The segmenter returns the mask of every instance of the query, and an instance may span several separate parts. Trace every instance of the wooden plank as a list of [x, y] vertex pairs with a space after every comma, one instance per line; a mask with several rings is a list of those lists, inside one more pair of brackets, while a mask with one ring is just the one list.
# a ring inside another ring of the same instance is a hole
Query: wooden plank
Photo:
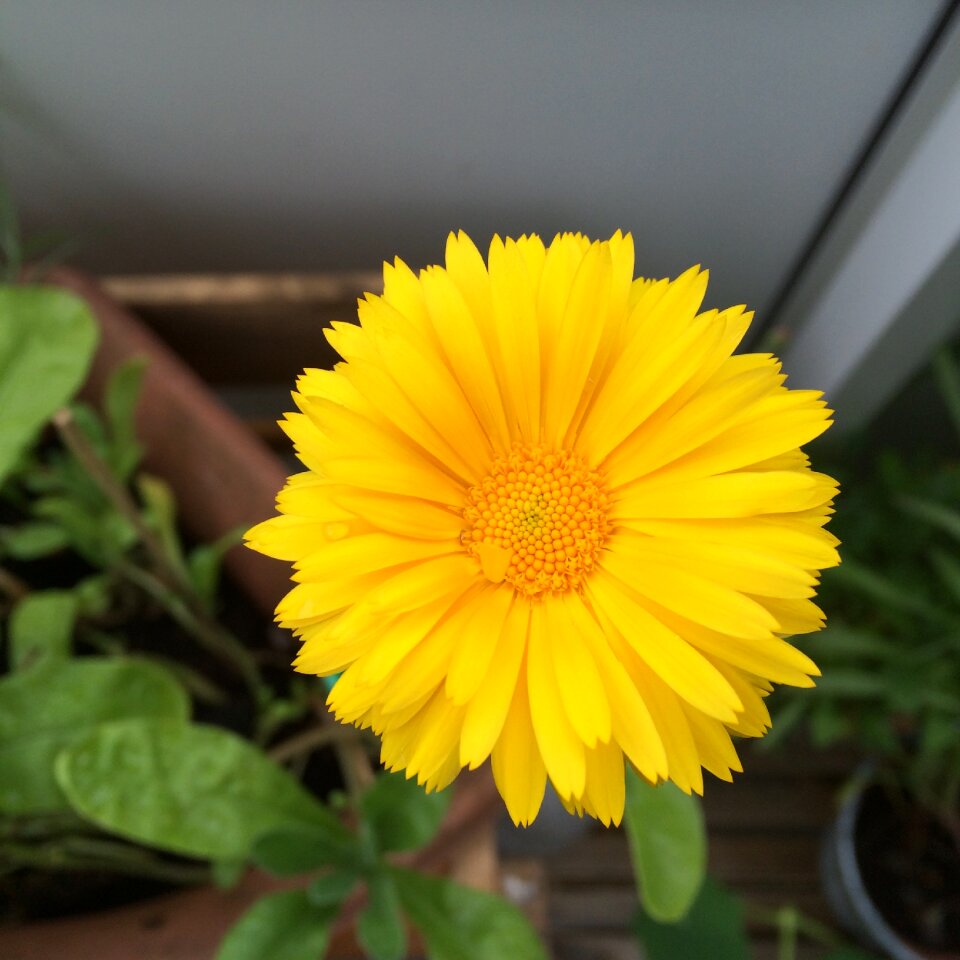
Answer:
[[105, 277], [103, 284], [107, 291], [148, 323], [158, 335], [186, 359], [201, 376], [212, 384], [290, 384], [304, 367], [329, 367], [338, 359], [323, 336], [323, 327], [335, 320], [356, 321], [356, 300], [368, 291], [378, 292], [383, 285], [378, 273], [360, 272], [328, 274], [266, 274], [134, 277]]

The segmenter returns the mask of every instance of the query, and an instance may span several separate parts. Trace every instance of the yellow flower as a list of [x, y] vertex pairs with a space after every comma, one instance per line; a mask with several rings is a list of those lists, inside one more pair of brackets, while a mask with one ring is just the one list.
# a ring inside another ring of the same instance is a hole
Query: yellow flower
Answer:
[[671, 779], [684, 791], [703, 791], [702, 767], [725, 780], [741, 768], [730, 734], [760, 737], [770, 726], [764, 698], [776, 683], [810, 687], [818, 668], [782, 637], [820, 629], [824, 616], [812, 601], [820, 569], [837, 564], [836, 539], [824, 530], [837, 484], [812, 470], [800, 447], [827, 429], [830, 414], [817, 392], [787, 390], [776, 358], [766, 354], [732, 355], [753, 316], [741, 307], [700, 312], [708, 275], [694, 267], [673, 281], [634, 279], [633, 241], [619, 232], [603, 243], [567, 233], [546, 247], [537, 236], [492, 242], [487, 263], [464, 233], [448, 237], [445, 264], [415, 274], [399, 260], [384, 268], [384, 294], [359, 301], [359, 325], [335, 322], [327, 337], [343, 359], [333, 370], [306, 370], [293, 397], [300, 410], [282, 423], [307, 471], [293, 476], [278, 497], [279, 515], [248, 531], [250, 547], [294, 564], [296, 585], [278, 606], [277, 619], [303, 640], [295, 668], [316, 675], [342, 674], [328, 700], [338, 719], [371, 728], [382, 737], [382, 761], [434, 790], [491, 757], [494, 776], [514, 821], [525, 824], [536, 818], [548, 777], [568, 808], [617, 824], [624, 805], [624, 757], [649, 782]]

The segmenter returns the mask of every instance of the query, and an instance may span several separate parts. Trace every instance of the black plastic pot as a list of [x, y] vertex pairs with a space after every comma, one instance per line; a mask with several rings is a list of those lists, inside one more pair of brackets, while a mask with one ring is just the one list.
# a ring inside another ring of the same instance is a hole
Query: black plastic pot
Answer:
[[[858, 853], [858, 838], [863, 836], [863, 827], [883, 823], [876, 820], [877, 787], [869, 769], [864, 769], [856, 779], [858, 787], [850, 792], [833, 823], [825, 835], [821, 850], [821, 876], [826, 898], [839, 924], [851, 935], [868, 947], [893, 960], [953, 960], [960, 955], [954, 951], [944, 952], [908, 942], [890, 923], [871, 894], [864, 875], [861, 857]], [[885, 827], [881, 835], [893, 845], [898, 841], [893, 832], [888, 836]]]

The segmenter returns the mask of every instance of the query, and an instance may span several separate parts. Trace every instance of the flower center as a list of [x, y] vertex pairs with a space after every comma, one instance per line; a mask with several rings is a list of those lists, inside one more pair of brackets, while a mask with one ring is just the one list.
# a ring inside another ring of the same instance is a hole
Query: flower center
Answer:
[[460, 536], [468, 552], [477, 558], [486, 577], [493, 582], [509, 581], [520, 594], [531, 597], [546, 591], [561, 592], [578, 587], [594, 565], [609, 528], [607, 517], [607, 498], [600, 475], [589, 468], [580, 456], [566, 451], [555, 451], [539, 446], [516, 446], [509, 455], [495, 460], [487, 477], [469, 490], [463, 515], [469, 526]]

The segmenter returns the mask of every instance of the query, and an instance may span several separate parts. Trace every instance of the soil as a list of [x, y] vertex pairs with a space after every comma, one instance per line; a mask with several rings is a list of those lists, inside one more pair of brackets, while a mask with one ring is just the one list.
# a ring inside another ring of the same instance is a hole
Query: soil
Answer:
[[873, 786], [864, 795], [855, 838], [858, 859], [868, 893], [889, 924], [903, 939], [929, 955], [960, 957], [960, 851], [948, 831], [928, 813], [911, 804], [896, 800], [880, 786]]

